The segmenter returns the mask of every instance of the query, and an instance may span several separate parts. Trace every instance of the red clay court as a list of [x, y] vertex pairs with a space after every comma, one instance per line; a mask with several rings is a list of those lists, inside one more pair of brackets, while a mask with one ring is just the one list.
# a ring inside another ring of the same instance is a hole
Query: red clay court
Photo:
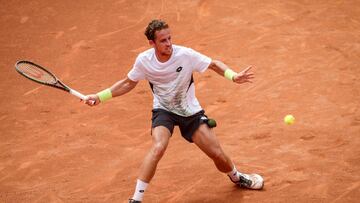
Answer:
[[[124, 77], [131, 68], [137, 54], [150, 47], [143, 33], [148, 22], [156, 17], [166, 20], [171, 26], [173, 43], [190, 47], [215, 59], [221, 60], [237, 71], [253, 64], [256, 77], [253, 84], [235, 85], [211, 71], [195, 75], [197, 97], [208, 115], [218, 121], [215, 131], [224, 149], [231, 157], [240, 171], [260, 173], [265, 179], [265, 188], [261, 192], [236, 188], [224, 174], [218, 172], [210, 159], [195, 146], [182, 139], [177, 128], [144, 198], [145, 202], [335, 202], [358, 202], [360, 196], [360, 2], [352, 0], [285, 1], [187, 0], [180, 1], [156, 0], [56, 1], [37, 0], [33, 1], [2, 1], [0, 9], [0, 92], [0, 202], [126, 202], [133, 193], [139, 166], [151, 143], [150, 133], [152, 97], [148, 83], [143, 81], [130, 93], [93, 108], [86, 106], [70, 95], [26, 80], [15, 71], [14, 64], [19, 59], [31, 60], [51, 69], [64, 83], [85, 94], [98, 92]], [[297, 117], [294, 125], [286, 126], [282, 120], [287, 113]]]

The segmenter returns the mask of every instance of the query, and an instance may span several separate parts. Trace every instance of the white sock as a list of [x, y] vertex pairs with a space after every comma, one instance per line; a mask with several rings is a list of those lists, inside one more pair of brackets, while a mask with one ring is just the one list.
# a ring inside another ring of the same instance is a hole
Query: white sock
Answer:
[[139, 201], [142, 201], [143, 199], [144, 193], [148, 185], [148, 183], [144, 182], [139, 179], [137, 179], [137, 182], [135, 191], [132, 199]]
[[227, 173], [229, 177], [230, 177], [232, 181], [237, 182], [235, 181], [239, 181], [239, 178], [238, 173], [239, 173], [236, 168], [234, 164], [233, 169], [233, 170]]

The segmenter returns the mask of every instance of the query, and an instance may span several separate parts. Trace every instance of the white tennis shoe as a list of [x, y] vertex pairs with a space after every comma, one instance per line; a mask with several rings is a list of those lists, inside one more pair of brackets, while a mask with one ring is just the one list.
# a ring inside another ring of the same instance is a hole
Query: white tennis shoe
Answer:
[[230, 180], [236, 184], [241, 187], [245, 187], [245, 188], [258, 190], [262, 189], [264, 185], [264, 181], [262, 177], [260, 175], [256, 174], [248, 174], [238, 173], [239, 179], [239, 181], [233, 181], [230, 177]]

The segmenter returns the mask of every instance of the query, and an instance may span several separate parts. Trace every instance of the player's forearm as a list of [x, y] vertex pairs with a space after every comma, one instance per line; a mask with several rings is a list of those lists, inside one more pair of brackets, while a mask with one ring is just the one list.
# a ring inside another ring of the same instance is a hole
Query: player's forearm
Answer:
[[222, 76], [224, 76], [224, 73], [226, 69], [230, 69], [229, 68], [227, 65], [220, 61], [216, 60], [212, 60], [212, 61], [209, 66], [209, 68], [216, 72], [217, 73]]
[[130, 78], [126, 78], [117, 82], [109, 88], [97, 93], [95, 99], [98, 101], [94, 104], [98, 104], [100, 102], [104, 102], [114, 97], [120, 96], [130, 91], [136, 86], [137, 82], [135, 82], [129, 79]]
[[130, 79], [126, 78], [117, 82], [113, 85], [110, 88], [112, 95], [112, 97], [116, 97], [125, 94], [130, 91], [136, 86], [137, 82], [131, 81]]
[[238, 83], [251, 82], [251, 79], [255, 78], [252, 76], [255, 75], [251, 72], [247, 72], [253, 67], [251, 66], [250, 66], [244, 70], [239, 73], [236, 72], [230, 69], [227, 65], [220, 61], [214, 60], [213, 60], [209, 66], [209, 68], [213, 70], [220, 75], [234, 82]]

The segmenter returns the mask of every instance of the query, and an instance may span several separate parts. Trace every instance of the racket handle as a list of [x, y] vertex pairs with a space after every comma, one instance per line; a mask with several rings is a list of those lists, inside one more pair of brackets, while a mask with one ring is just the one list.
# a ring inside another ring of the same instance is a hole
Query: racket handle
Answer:
[[[70, 89], [69, 93], [83, 100], [86, 100], [88, 98], [86, 96], [76, 91], [77, 90]], [[92, 100], [90, 102], [93, 104], [96, 102]]]

